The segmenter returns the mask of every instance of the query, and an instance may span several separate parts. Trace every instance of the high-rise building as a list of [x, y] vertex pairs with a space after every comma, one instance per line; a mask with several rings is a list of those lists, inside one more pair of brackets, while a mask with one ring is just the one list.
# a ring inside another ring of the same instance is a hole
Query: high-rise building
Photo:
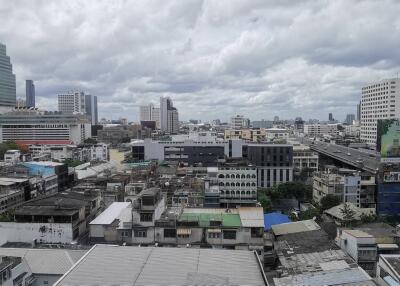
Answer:
[[349, 125], [352, 125], [354, 120], [355, 120], [355, 115], [353, 114], [347, 114], [346, 117], [344, 124], [345, 123]]
[[91, 121], [92, 125], [96, 125], [98, 122], [98, 115], [97, 100], [97, 96], [94, 96], [89, 94], [85, 94], [85, 114], [91, 117]]
[[174, 134], [178, 133], [179, 129], [179, 117], [178, 110], [174, 107], [173, 106], [172, 100], [168, 97], [161, 97], [160, 100], [160, 127], [161, 131], [172, 134]]
[[12, 108], [16, 105], [16, 79], [14, 74], [13, 74], [11, 61], [9, 56], [7, 56], [6, 50], [6, 46], [0, 43], [0, 112], [6, 111]]
[[62, 113], [69, 114], [84, 114], [91, 117], [91, 125], [96, 125], [98, 122], [98, 115], [97, 96], [90, 95], [83, 92], [69, 92], [71, 93], [61, 94], [58, 95], [58, 108]]
[[361, 118], [361, 100], [359, 104], [357, 104], [357, 118], [356, 118], [359, 122]]
[[58, 96], [58, 110], [64, 113], [69, 114], [83, 114], [86, 112], [85, 105], [85, 93], [83, 92], [68, 92], [70, 93], [60, 94]]
[[160, 127], [160, 108], [158, 107], [156, 107], [151, 103], [148, 105], [138, 107], [140, 108], [140, 121], [155, 121], [156, 123], [156, 128], [159, 129]]
[[330, 121], [334, 121], [333, 114], [331, 113], [329, 113], [329, 117], [328, 120]]
[[400, 118], [400, 79], [393, 78], [395, 79], [387, 79], [371, 83], [364, 87], [362, 89], [360, 120], [361, 127], [360, 138], [362, 141], [376, 147], [377, 131], [377, 120], [382, 119]]
[[33, 82], [33, 80], [26, 80], [26, 106], [29, 107], [35, 107], [35, 86]]

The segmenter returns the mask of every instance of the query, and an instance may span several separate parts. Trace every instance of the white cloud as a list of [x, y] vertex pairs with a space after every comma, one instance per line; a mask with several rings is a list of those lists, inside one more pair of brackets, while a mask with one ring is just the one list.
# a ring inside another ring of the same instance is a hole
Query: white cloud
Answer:
[[336, 118], [344, 118], [346, 113], [355, 113], [361, 86], [372, 80], [394, 76], [398, 70], [400, 33], [400, 2], [395, 0], [369, 1], [345, 0], [329, 1], [203, 0], [172, 1], [152, 0], [126, 1], [88, 1], [0, 0], [0, 42], [6, 43], [17, 77], [17, 95], [24, 96], [24, 79], [35, 79], [39, 106], [56, 110], [56, 93], [74, 89], [82, 89], [99, 96], [100, 116], [113, 117], [117, 114], [137, 121], [137, 105], [149, 102], [157, 103], [162, 95], [171, 95], [183, 119], [195, 118], [208, 119], [219, 118], [226, 119], [238, 112], [254, 119], [271, 118], [276, 114], [283, 118], [326, 118], [328, 112], [333, 112]]

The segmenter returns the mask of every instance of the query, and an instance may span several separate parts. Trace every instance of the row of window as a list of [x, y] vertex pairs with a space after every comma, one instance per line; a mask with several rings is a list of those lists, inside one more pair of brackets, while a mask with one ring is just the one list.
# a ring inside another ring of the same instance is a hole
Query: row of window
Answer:
[[247, 178], [248, 179], [252, 178], [256, 178], [256, 175], [255, 174], [249, 175], [251, 174], [244, 175], [246, 174], [239, 175], [241, 174], [230, 174], [232, 175], [228, 174], [220, 174], [219, 173], [218, 178], [230, 178], [235, 179], [233, 178], [241, 179], [239, 178], [243, 179]]

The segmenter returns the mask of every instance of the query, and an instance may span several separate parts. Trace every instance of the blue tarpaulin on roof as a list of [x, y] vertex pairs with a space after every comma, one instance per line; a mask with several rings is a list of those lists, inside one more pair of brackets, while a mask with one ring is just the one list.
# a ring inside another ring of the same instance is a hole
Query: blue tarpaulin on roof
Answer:
[[274, 212], [270, 213], [264, 214], [264, 229], [266, 230], [270, 230], [272, 225], [274, 225], [291, 222], [291, 221], [287, 215], [279, 213], [280, 212]]

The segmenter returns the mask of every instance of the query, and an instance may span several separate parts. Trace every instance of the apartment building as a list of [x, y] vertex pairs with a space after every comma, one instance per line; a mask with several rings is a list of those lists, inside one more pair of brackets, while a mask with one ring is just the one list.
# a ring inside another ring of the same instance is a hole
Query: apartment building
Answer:
[[293, 144], [293, 160], [294, 168], [297, 172], [301, 172], [302, 170], [307, 169], [311, 171], [312, 172], [318, 171], [319, 158], [318, 153], [315, 152], [311, 150], [309, 146], [301, 144]]
[[392, 79], [386, 79], [379, 81], [373, 82], [363, 87], [361, 91], [361, 108], [360, 112], [361, 118], [360, 117], [361, 126], [360, 139], [364, 142], [376, 147], [377, 133], [377, 120], [382, 119], [400, 118], [400, 79], [394, 78]]
[[241, 115], [237, 115], [233, 117], [231, 117], [231, 121], [230, 125], [231, 129], [238, 130], [236, 129], [249, 128], [250, 126], [250, 120]]
[[224, 139], [227, 140], [234, 140], [241, 139], [246, 141], [257, 142], [264, 141], [266, 137], [266, 129], [226, 129], [224, 132]]

